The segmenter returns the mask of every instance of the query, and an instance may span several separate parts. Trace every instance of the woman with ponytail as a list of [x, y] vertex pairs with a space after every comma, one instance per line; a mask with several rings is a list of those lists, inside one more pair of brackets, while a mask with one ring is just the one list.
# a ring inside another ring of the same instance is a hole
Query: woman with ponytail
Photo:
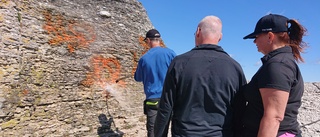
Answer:
[[304, 90], [304, 83], [297, 63], [304, 61], [300, 54], [307, 45], [302, 39], [306, 32], [306, 30], [295, 20], [289, 19], [281, 15], [270, 14], [261, 18], [257, 23], [254, 32], [244, 37], [244, 39], [253, 39], [259, 51], [265, 55], [261, 59], [263, 64], [253, 77], [246, 87], [243, 93], [245, 102], [245, 110], [243, 114], [242, 137], [301, 137], [301, 132], [297, 118], [299, 109], [301, 105], [301, 100]]

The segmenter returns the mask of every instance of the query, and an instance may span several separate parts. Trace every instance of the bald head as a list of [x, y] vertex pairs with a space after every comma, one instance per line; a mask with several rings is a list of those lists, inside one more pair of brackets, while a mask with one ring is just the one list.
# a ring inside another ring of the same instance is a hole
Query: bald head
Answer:
[[214, 16], [206, 16], [206, 17], [202, 19], [198, 25], [197, 32], [195, 37], [196, 41], [196, 46], [202, 44], [218, 44], [222, 37], [222, 23], [220, 19], [218, 17]]

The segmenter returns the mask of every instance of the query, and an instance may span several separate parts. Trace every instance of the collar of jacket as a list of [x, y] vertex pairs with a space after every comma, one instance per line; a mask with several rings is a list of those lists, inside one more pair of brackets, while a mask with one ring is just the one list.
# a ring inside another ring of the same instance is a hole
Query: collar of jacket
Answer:
[[215, 50], [215, 51], [224, 53], [228, 55], [229, 54], [225, 52], [222, 47], [214, 44], [203, 44], [199, 45], [192, 49], [193, 50]]
[[262, 56], [261, 60], [264, 64], [266, 62], [271, 58], [277, 55], [277, 54], [284, 53], [291, 53], [292, 55], [292, 50], [290, 46], [286, 46], [281, 48], [280, 48], [273, 51], [272, 51], [263, 57]]

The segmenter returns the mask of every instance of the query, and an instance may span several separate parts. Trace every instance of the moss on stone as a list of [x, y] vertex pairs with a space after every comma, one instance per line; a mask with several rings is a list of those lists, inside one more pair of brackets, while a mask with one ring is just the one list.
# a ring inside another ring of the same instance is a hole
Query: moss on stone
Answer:
[[42, 85], [43, 83], [44, 74], [42, 70], [32, 69], [32, 73], [31, 71], [34, 81], [34, 83], [37, 84]]
[[36, 97], [35, 98], [35, 102], [34, 103], [35, 105], [39, 105], [41, 102], [41, 98], [42, 97], [38, 96]]
[[20, 122], [24, 122], [32, 120], [31, 119], [31, 117], [29, 116], [24, 116], [20, 117]]
[[45, 111], [44, 113], [44, 110], [42, 110], [34, 112], [33, 116], [34, 115], [36, 117], [42, 117], [47, 115]]
[[2, 69], [0, 69], [0, 80], [4, 79], [3, 78], [4, 73]]
[[15, 126], [20, 122], [14, 119], [11, 119], [11, 120], [2, 124], [1, 127], [2, 129], [11, 128], [15, 127]]

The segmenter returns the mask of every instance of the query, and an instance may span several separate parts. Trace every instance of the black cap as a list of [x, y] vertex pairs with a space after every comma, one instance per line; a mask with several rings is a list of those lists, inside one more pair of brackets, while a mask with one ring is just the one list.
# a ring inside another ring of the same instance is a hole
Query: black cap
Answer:
[[257, 35], [264, 32], [286, 32], [288, 31], [288, 27], [287, 23], [289, 19], [288, 18], [281, 15], [274, 14], [270, 14], [263, 17], [257, 22], [254, 32], [244, 37], [243, 39], [251, 39], [256, 38], [256, 34]]
[[155, 29], [153, 29], [149, 30], [146, 34], [146, 36], [144, 40], [146, 40], [148, 38], [159, 38], [161, 36], [159, 32]]

